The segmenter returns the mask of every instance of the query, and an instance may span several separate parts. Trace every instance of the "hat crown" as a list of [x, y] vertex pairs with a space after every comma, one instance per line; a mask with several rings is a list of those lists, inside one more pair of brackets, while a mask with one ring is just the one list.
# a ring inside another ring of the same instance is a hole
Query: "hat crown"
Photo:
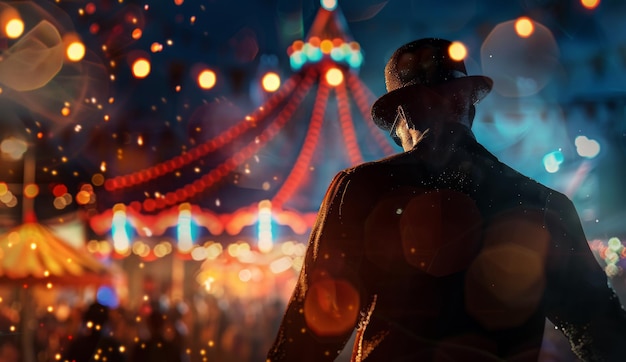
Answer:
[[433, 86], [453, 79], [467, 76], [467, 72], [463, 60], [458, 61], [451, 58], [449, 52], [449, 48], [452, 43], [448, 40], [435, 38], [424, 38], [406, 44], [396, 50], [391, 57], [385, 68], [385, 83], [388, 92], [410, 85], [419, 84], [426, 86]]

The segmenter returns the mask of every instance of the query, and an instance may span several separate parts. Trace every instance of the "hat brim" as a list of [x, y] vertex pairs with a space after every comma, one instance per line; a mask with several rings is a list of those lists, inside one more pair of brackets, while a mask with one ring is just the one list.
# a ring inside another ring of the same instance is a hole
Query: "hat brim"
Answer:
[[493, 82], [491, 78], [485, 76], [473, 75], [450, 80], [432, 87], [426, 87], [421, 84], [408, 85], [389, 92], [378, 99], [374, 102], [371, 108], [371, 115], [374, 122], [378, 127], [389, 132], [395, 119], [398, 105], [402, 105], [415, 99], [417, 93], [425, 88], [429, 89], [433, 91], [448, 94], [452, 96], [457, 95], [469, 100], [472, 104], [476, 104], [482, 100], [492, 89]]

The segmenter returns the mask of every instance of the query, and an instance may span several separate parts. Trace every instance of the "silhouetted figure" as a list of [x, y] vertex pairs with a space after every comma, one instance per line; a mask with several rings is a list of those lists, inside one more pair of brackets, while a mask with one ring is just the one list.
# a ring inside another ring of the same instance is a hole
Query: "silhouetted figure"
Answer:
[[109, 318], [109, 307], [96, 302], [89, 306], [83, 315], [83, 323], [78, 335], [74, 336], [66, 351], [62, 355], [61, 361], [90, 362], [100, 361], [117, 362], [121, 362], [126, 361], [124, 350], [121, 344], [115, 337], [111, 335], [108, 324]]
[[511, 169], [477, 142], [471, 130], [476, 104], [491, 90], [492, 80], [483, 76], [468, 76], [463, 61], [454, 61], [449, 54], [450, 41], [429, 38], [415, 41], [400, 47], [392, 56], [385, 69], [387, 92], [372, 105], [372, 117], [377, 126], [386, 131], [405, 152], [376, 162], [370, 162], [339, 172], [328, 188], [313, 229], [301, 274], [284, 316], [275, 342], [268, 355], [270, 361], [320, 361], [336, 359], [356, 327], [356, 337], [352, 352], [352, 361], [537, 361], [547, 317], [570, 339], [572, 349], [581, 359], [615, 361], [623, 359], [623, 344], [626, 339], [626, 316], [605, 275], [590, 250], [574, 206], [567, 197]]

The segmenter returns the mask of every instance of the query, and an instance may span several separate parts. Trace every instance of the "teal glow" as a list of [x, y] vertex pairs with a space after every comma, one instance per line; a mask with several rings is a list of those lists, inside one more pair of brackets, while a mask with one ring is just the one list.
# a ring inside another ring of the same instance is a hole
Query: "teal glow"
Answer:
[[358, 68], [361, 66], [363, 59], [360, 52], [353, 52], [348, 58], [347, 60], [350, 67], [354, 68]]
[[558, 171], [560, 167], [564, 160], [564, 156], [560, 150], [554, 151], [547, 154], [543, 158], [543, 163], [545, 168], [547, 172], [554, 173]]
[[337, 5], [337, 0], [320, 0], [321, 6], [325, 9], [329, 11], [332, 11], [336, 9]]
[[305, 44], [305, 46], [304, 50], [306, 53], [306, 55], [311, 62], [317, 62], [321, 60], [323, 56], [323, 53], [322, 53], [320, 48], [318, 47], [313, 46], [309, 44]]
[[344, 53], [341, 48], [336, 48], [336, 47], [331, 50], [330, 55], [331, 59], [338, 62], [342, 61], [344, 58]]

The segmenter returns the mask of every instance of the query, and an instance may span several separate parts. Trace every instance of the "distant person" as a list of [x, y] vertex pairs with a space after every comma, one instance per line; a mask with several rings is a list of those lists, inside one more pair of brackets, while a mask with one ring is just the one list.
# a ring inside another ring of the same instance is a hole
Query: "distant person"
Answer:
[[387, 132], [405, 152], [374, 162], [370, 162], [339, 172], [330, 184], [313, 227], [304, 264], [275, 341], [268, 354], [268, 361], [334, 361], [356, 328], [351, 360], [355, 361], [537, 361], [547, 317], [570, 341], [572, 350], [584, 361], [625, 361], [626, 314], [590, 250], [574, 206], [567, 197], [519, 173], [504, 164], [477, 142], [471, 130], [476, 105], [492, 88], [492, 79], [482, 76], [468, 76], [463, 62], [450, 58], [448, 40], [428, 38], [407, 43], [394, 52], [385, 69], [386, 93], [371, 106], [374, 124]]
[[102, 361], [113, 362], [122, 362], [126, 361], [124, 350], [121, 344], [115, 337], [111, 335], [109, 325], [109, 308], [97, 302], [93, 302], [83, 314], [81, 330], [74, 336], [66, 351], [62, 353], [61, 361], [90, 362]]

